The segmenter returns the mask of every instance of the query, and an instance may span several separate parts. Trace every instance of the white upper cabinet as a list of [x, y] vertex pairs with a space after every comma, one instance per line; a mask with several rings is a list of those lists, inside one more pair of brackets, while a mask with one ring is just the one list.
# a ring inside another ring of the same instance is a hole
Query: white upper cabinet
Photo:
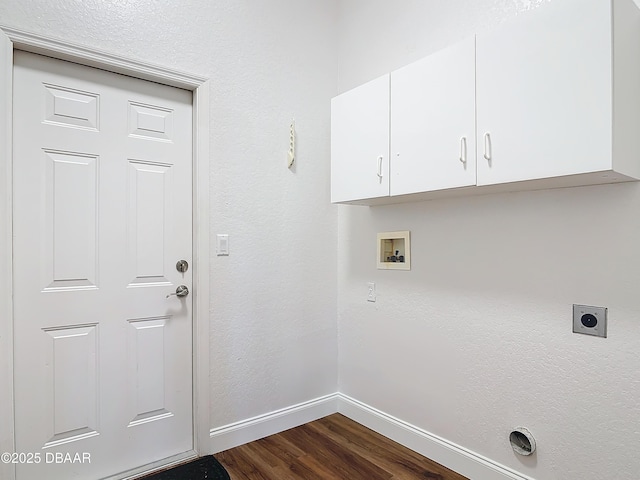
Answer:
[[389, 76], [388, 74], [331, 99], [331, 202], [340, 202], [387, 197], [389, 192]]
[[389, 75], [341, 95], [332, 100], [332, 201], [371, 204], [429, 198], [462, 191], [470, 193], [610, 183], [640, 179], [640, 11], [633, 0], [555, 0], [523, 13], [491, 32], [464, 41], [396, 71]]
[[[477, 36], [476, 78], [477, 86], [477, 185], [487, 185], [598, 172], [617, 172], [637, 177], [640, 163], [636, 149], [634, 158], [624, 158], [625, 152], [615, 151], [614, 144], [623, 133], [617, 130], [631, 127], [617, 123], [614, 93], [622, 103], [633, 104], [640, 113], [637, 48], [640, 27], [638, 11], [631, 0], [564, 0], [551, 2], [524, 14], [491, 33]], [[633, 89], [615, 85], [617, 75], [633, 75], [636, 80]], [[632, 127], [638, 128], [637, 114]], [[613, 60], [618, 48], [621, 56]]]
[[475, 127], [475, 39], [472, 37], [391, 73], [391, 178], [390, 191], [392, 196], [475, 185], [476, 180]]

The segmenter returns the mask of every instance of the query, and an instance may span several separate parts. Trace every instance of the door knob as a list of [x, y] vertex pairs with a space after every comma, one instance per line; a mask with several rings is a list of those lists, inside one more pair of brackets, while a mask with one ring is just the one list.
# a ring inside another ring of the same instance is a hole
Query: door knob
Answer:
[[188, 295], [189, 294], [189, 290], [187, 286], [183, 285], [179, 285], [176, 289], [175, 293], [172, 293], [168, 294], [166, 298], [168, 298], [173, 295], [177, 296], [178, 297], [184, 297]]

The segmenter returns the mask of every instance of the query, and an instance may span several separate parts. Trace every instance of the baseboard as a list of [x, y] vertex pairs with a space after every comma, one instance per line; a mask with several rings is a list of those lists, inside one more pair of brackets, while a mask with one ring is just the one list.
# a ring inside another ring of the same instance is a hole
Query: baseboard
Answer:
[[217, 428], [211, 429], [210, 433], [211, 443], [211, 451], [215, 453], [223, 451], [310, 422], [337, 412], [338, 410], [337, 404], [339, 394], [335, 393], [289, 407]]
[[216, 453], [275, 434], [338, 412], [355, 421], [389, 438], [402, 445], [427, 457], [473, 480], [535, 480], [453, 443], [381, 411], [341, 393], [335, 393], [289, 407], [210, 430], [212, 452]]
[[526, 476], [488, 459], [482, 456], [374, 408], [343, 394], [338, 394], [338, 412], [355, 421], [393, 440], [398, 443], [431, 459], [473, 480], [535, 480], [530, 477]]

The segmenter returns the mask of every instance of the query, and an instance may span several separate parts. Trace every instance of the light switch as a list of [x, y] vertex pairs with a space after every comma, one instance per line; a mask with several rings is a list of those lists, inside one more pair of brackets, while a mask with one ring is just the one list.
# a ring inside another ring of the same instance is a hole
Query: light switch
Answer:
[[371, 282], [367, 283], [367, 301], [372, 302], [376, 302], [376, 296], [375, 283]]
[[216, 234], [216, 251], [218, 256], [229, 256], [229, 234]]

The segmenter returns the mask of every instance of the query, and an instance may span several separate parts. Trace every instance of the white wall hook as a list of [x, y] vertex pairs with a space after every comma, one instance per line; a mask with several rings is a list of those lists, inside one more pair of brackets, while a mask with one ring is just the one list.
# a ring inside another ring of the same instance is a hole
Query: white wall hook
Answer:
[[287, 167], [290, 168], [293, 166], [295, 159], [295, 120], [292, 120], [290, 126], [290, 136], [289, 149], [287, 155]]

